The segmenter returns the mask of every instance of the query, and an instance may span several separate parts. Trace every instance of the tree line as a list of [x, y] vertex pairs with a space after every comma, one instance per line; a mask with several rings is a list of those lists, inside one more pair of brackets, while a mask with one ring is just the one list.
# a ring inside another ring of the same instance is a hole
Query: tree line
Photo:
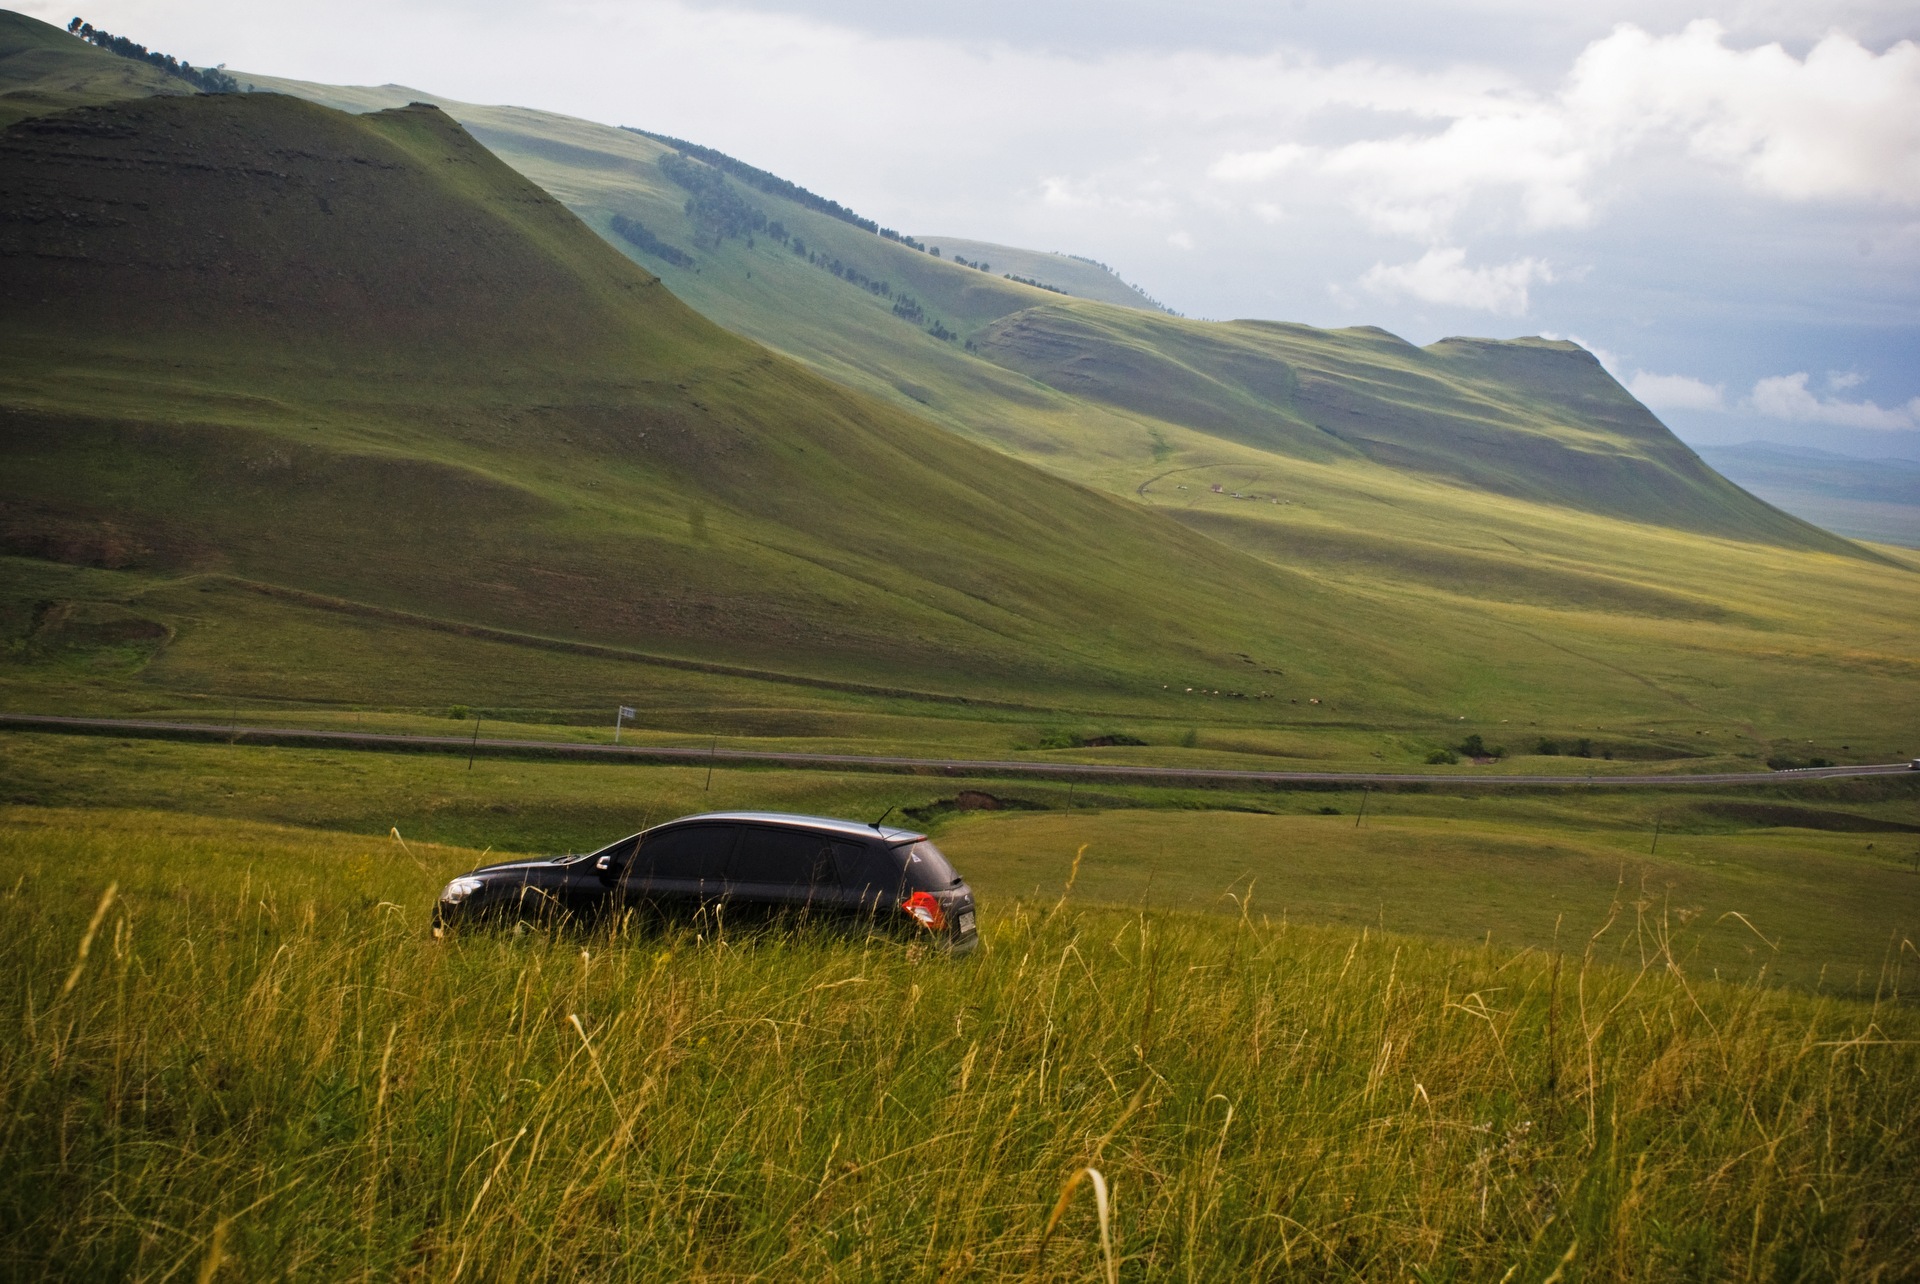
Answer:
[[1068, 296], [1070, 292], [1056, 286], [1051, 285], [1035, 279], [1012, 274], [1003, 274], [1005, 278], [1015, 282], [1048, 291]]
[[728, 175], [761, 192], [788, 200], [914, 250], [940, 258], [940, 251], [896, 229], [879, 226], [875, 220], [864, 218], [846, 207], [779, 176], [748, 164], [715, 149], [671, 136], [630, 126], [620, 126], [624, 131], [655, 140], [672, 148], [682, 160], [700, 162], [720, 173]]
[[881, 232], [876, 221], [863, 218], [845, 207], [778, 176], [752, 166], [716, 150], [666, 135], [623, 125], [624, 130], [661, 142], [674, 149], [682, 157], [703, 162], [714, 170], [726, 173], [760, 191], [787, 199], [806, 207], [874, 233]]
[[[743, 239], [751, 249], [756, 233], [787, 247], [797, 256], [845, 281], [893, 303], [894, 315], [926, 328], [934, 337], [948, 342], [959, 336], [936, 319], [930, 319], [918, 303], [907, 295], [897, 298], [889, 281], [872, 277], [863, 270], [824, 252], [815, 252], [777, 220], [769, 219], [764, 211], [733, 188], [719, 169], [680, 150], [661, 156], [657, 164], [665, 177], [690, 194], [683, 209], [696, 228], [696, 245], [701, 232], [711, 237], [716, 248], [725, 238]], [[691, 266], [693, 259], [666, 243], [632, 219], [617, 215], [611, 224], [616, 232], [647, 252], [677, 263]]]
[[680, 267], [690, 267], [694, 265], [693, 256], [662, 240], [643, 224], [622, 214], [615, 214], [609, 223], [614, 232], [643, 252]]
[[1068, 253], [1067, 257], [1097, 268], [1117, 278], [1153, 309], [1171, 315], [1184, 318], [1184, 314], [1165, 305], [1154, 298], [1140, 286], [1126, 281], [1113, 269], [1104, 263], [1086, 256]]
[[712, 236], [716, 245], [725, 238], [750, 238], [752, 233], [765, 231], [770, 223], [764, 211], [741, 196], [717, 169], [677, 153], [662, 155], [658, 163], [662, 172], [669, 180], [689, 193], [684, 209], [697, 228]]
[[235, 79], [217, 68], [203, 69], [169, 55], [149, 50], [144, 46], [127, 38], [104, 31], [76, 16], [67, 26], [68, 32], [107, 51], [133, 60], [146, 62], [209, 93], [240, 93], [240, 85]]

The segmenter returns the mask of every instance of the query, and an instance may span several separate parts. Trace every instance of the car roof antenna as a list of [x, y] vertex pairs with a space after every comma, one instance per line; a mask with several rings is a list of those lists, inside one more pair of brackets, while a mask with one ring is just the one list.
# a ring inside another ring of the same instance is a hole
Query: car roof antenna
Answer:
[[883, 812], [879, 818], [869, 824], [878, 833], [881, 827], [881, 823], [895, 810], [897, 805], [891, 806]]

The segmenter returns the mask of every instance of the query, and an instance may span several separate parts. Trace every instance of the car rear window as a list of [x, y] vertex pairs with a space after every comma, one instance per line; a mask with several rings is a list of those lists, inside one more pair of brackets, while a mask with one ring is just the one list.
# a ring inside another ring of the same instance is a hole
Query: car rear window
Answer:
[[644, 838], [633, 868], [633, 876], [666, 879], [720, 879], [724, 874], [739, 831], [737, 827], [728, 825], [691, 825]]
[[907, 885], [919, 890], [941, 890], [956, 884], [960, 879], [939, 849], [929, 841], [921, 840], [904, 849]]
[[837, 881], [833, 865], [831, 840], [817, 833], [750, 826], [743, 830], [741, 840], [733, 855], [728, 876], [730, 882], [800, 887]]

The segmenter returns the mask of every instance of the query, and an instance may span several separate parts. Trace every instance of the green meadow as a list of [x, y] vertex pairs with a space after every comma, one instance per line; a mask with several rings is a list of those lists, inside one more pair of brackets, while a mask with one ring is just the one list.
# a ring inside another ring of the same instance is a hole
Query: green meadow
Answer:
[[14, 809], [1, 832], [5, 986], [0, 1241], [10, 1275], [73, 1278], [1136, 1279], [1145, 1278], [1895, 1278], [1915, 1258], [1920, 1132], [1911, 957], [1891, 953], [1861, 1000], [1712, 977], [1693, 961], [1700, 926], [1624, 897], [1544, 951], [1423, 939], [1367, 926], [1325, 927], [1259, 912], [1257, 896], [1236, 915], [1084, 906], [1070, 865], [1037, 897], [991, 899], [983, 950], [963, 961], [806, 931], [634, 933], [619, 926], [430, 937], [425, 908], [439, 882], [477, 858], [474, 851], [153, 811]]
[[1077, 894], [1089, 903], [1338, 925], [1542, 950], [1597, 927], [1618, 903], [1640, 918], [1689, 926], [1690, 969], [1849, 996], [1872, 993], [1882, 966], [1920, 932], [1920, 775], [1739, 789], [1544, 789], [1492, 793], [1425, 786], [1376, 790], [1202, 789], [700, 766], [670, 767], [192, 743], [14, 732], [0, 738], [0, 768], [18, 818], [129, 810], [268, 824], [507, 853], [585, 851], [664, 819], [703, 810], [758, 809], [876, 818], [886, 811], [933, 834], [992, 908], [1048, 896], [1078, 863]]

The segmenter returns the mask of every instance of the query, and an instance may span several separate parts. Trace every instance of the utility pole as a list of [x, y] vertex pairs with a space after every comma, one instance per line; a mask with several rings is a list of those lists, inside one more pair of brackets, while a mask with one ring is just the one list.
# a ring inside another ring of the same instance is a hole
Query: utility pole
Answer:
[[481, 723], [480, 717], [476, 715], [472, 740], [470, 744], [470, 753], [466, 771], [471, 772], [473, 765], [474, 755], [477, 750], [477, 741]]
[[1657, 853], [1657, 845], [1660, 834], [1662, 822], [1661, 818], [1656, 818], [1656, 824], [1650, 849], [1650, 855]]
[[1363, 796], [1362, 805], [1356, 819], [1356, 828], [1359, 828], [1364, 820], [1366, 813], [1368, 801], [1370, 797], [1370, 786], [1363, 788]]
[[709, 792], [714, 768], [714, 760], [717, 755], [717, 734], [713, 739], [710, 749], [709, 768], [704, 789]]

